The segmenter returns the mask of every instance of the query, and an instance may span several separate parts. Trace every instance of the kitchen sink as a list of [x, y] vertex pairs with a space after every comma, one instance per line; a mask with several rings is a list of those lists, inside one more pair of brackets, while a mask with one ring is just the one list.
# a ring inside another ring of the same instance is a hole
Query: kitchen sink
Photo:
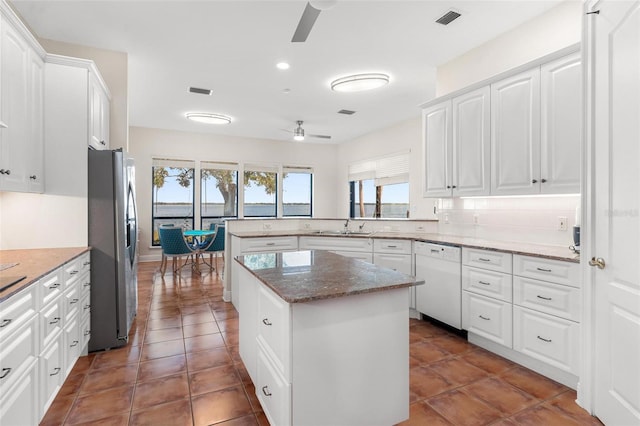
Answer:
[[356, 231], [345, 231], [327, 230], [324, 230], [320, 231], [314, 231], [311, 233], [318, 235], [340, 236], [359, 235], [368, 235], [372, 234], [370, 232]]

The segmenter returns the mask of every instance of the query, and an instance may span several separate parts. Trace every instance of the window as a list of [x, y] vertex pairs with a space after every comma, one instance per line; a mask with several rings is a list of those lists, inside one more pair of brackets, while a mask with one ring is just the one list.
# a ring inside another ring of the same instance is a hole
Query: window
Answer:
[[371, 160], [363, 161], [349, 165], [349, 176], [351, 196], [350, 216], [354, 218], [405, 218], [409, 217], [409, 186], [408, 182], [409, 172], [409, 154], [398, 154]]
[[243, 217], [277, 217], [277, 167], [246, 165], [244, 175], [244, 200]]
[[152, 245], [160, 245], [158, 230], [158, 226], [171, 224], [193, 230], [194, 220], [194, 161], [163, 159], [153, 159], [152, 176]]
[[313, 176], [311, 168], [297, 167], [283, 167], [283, 189], [282, 194], [283, 216], [312, 216], [312, 188]]
[[237, 196], [238, 198], [237, 186], [238, 176], [237, 163], [224, 163], [202, 162], [200, 171], [201, 179], [201, 229], [209, 229], [211, 223], [219, 223], [224, 218], [238, 217]]

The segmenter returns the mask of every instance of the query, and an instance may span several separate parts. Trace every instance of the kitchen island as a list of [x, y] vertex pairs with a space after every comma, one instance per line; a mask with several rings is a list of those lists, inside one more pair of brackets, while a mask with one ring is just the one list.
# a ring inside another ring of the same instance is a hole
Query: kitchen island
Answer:
[[409, 320], [407, 300], [410, 287], [419, 283], [411, 276], [325, 251], [311, 250], [279, 253], [263, 253], [236, 257], [240, 266], [240, 355], [256, 388], [256, 394], [269, 421], [274, 425], [326, 425], [330, 424], [369, 425], [388, 425], [398, 423], [409, 418]]

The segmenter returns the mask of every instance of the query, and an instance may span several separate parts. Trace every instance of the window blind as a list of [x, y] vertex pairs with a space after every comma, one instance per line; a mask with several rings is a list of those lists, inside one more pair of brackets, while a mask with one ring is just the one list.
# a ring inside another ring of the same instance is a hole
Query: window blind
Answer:
[[170, 159], [162, 158], [152, 158], [152, 167], [160, 167], [181, 168], [195, 168], [195, 161], [191, 160]]
[[263, 165], [249, 164], [245, 164], [244, 166], [244, 170], [247, 171], [259, 172], [276, 173], [278, 172], [278, 166], [276, 165]]
[[375, 172], [376, 162], [373, 160], [360, 161], [362, 162], [352, 163], [348, 168], [348, 181], [355, 181], [373, 179], [375, 178]]
[[409, 152], [401, 153], [353, 163], [348, 168], [348, 177], [349, 181], [353, 181], [374, 179], [376, 186], [386, 185], [409, 182]]
[[221, 162], [205, 161], [200, 162], [201, 169], [225, 170], [230, 170], [234, 171], [238, 170], [238, 163], [230, 162]]
[[313, 168], [309, 167], [301, 166], [283, 166], [283, 173], [307, 173], [312, 174], [313, 172]]

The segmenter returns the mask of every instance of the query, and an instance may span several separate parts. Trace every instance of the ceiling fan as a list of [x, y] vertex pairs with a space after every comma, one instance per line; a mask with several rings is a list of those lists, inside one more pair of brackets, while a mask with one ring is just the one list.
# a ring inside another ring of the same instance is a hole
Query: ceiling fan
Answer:
[[306, 5], [293, 36], [291, 42], [305, 42], [313, 26], [321, 11], [329, 9], [335, 5], [337, 0], [310, 0]]
[[293, 134], [294, 140], [299, 141], [303, 141], [305, 138], [305, 136], [316, 138], [327, 139], [331, 139], [331, 136], [327, 135], [305, 134], [305, 130], [302, 127], [303, 121], [301, 120], [296, 121], [298, 126], [292, 131], [285, 129], [280, 129]]

